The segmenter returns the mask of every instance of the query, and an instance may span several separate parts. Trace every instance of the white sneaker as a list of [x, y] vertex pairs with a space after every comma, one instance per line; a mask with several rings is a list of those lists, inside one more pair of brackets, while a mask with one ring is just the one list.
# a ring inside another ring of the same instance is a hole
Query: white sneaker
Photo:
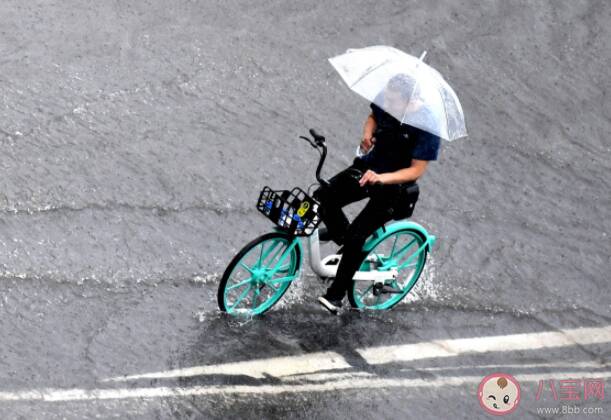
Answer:
[[318, 296], [318, 302], [326, 309], [330, 312], [334, 314], [337, 314], [342, 305], [341, 300], [329, 300], [325, 297], [324, 296], [320, 296], [319, 298]]

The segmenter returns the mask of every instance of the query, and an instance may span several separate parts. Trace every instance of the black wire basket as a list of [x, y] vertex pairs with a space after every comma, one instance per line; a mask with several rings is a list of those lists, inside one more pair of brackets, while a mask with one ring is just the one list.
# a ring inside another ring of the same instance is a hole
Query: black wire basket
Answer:
[[321, 221], [318, 211], [320, 204], [297, 186], [291, 190], [273, 190], [266, 185], [262, 190], [259, 197], [257, 205], [257, 209], [283, 230], [290, 234], [298, 236], [310, 236]]

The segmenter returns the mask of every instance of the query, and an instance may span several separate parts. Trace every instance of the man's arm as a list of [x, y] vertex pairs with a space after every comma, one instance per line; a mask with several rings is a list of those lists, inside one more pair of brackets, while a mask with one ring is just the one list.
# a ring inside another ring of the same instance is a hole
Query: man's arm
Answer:
[[403, 183], [416, 180], [423, 175], [427, 167], [429, 161], [425, 160], [412, 159], [410, 167], [401, 169], [394, 172], [389, 172], [381, 174], [378, 174], [371, 170], [367, 170], [359, 182], [361, 187], [367, 184], [383, 183], [381, 184], [394, 184]]
[[370, 113], [365, 123], [363, 130], [363, 138], [361, 142], [361, 148], [366, 152], [368, 151], [375, 141], [372, 140], [375, 129], [377, 125], [376, 121], [375, 121], [373, 113]]
[[396, 184], [403, 183], [411, 181], [415, 181], [421, 177], [426, 170], [429, 161], [425, 160], [412, 159], [410, 167], [401, 169], [394, 172], [389, 172], [380, 174], [380, 182], [384, 184]]
[[398, 184], [417, 180], [423, 175], [428, 165], [428, 161], [437, 160], [441, 140], [440, 137], [426, 132], [421, 132], [417, 137], [417, 142], [412, 152], [411, 167], [405, 168], [392, 172], [380, 174], [368, 169], [359, 181], [360, 185], [380, 183], [385, 184]]

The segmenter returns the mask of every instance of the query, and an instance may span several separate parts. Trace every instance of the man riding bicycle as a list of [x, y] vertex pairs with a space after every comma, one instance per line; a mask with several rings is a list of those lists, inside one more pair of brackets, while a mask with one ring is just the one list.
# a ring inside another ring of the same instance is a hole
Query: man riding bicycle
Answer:
[[[312, 195], [321, 203], [320, 216], [327, 228], [327, 232], [321, 232], [321, 240], [332, 240], [341, 247], [342, 257], [334, 280], [324, 295], [318, 298], [319, 303], [332, 313], [337, 313], [351, 281], [363, 258], [362, 248], [368, 236], [389, 221], [411, 217], [419, 193], [416, 181], [425, 173], [429, 161], [437, 159], [440, 146], [440, 138], [418, 128], [402, 123], [391, 115], [402, 115], [413, 111], [426, 115], [427, 111], [414, 93], [416, 89], [415, 80], [404, 74], [398, 74], [389, 80], [386, 86], [370, 106], [372, 111], [365, 123], [360, 148], [368, 154], [355, 158], [351, 165], [331, 178], [329, 186], [321, 186]], [[342, 207], [369, 197], [367, 204], [351, 223], [347, 220]]]

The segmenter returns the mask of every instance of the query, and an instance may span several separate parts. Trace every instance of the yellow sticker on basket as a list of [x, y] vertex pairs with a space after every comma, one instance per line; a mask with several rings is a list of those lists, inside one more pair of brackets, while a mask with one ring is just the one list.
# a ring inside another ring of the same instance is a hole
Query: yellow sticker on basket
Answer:
[[306, 201], [304, 201], [300, 206], [297, 212], [297, 213], [301, 218], [306, 213], [310, 206], [310, 203]]

